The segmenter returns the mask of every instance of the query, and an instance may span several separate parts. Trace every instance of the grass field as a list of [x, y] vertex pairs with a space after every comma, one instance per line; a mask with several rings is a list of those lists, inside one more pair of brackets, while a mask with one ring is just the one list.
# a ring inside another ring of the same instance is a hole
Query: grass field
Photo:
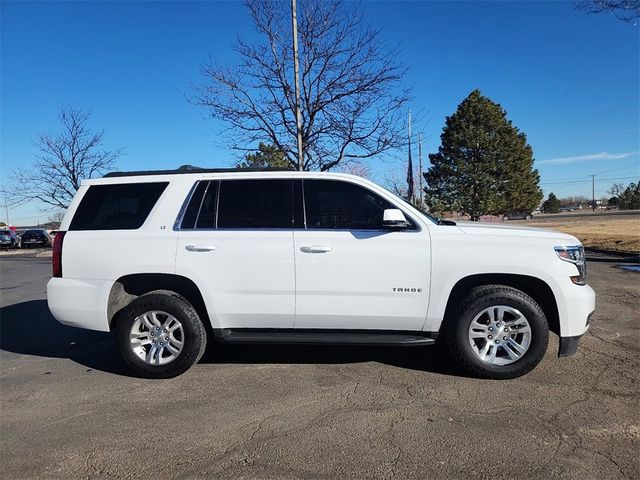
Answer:
[[600, 215], [592, 218], [587, 217], [554, 219], [539, 217], [530, 221], [512, 222], [515, 223], [524, 224], [536, 227], [561, 231], [576, 236], [585, 246], [624, 252], [631, 252], [636, 253], [640, 252], [640, 220], [638, 216], [623, 217], [617, 216]]

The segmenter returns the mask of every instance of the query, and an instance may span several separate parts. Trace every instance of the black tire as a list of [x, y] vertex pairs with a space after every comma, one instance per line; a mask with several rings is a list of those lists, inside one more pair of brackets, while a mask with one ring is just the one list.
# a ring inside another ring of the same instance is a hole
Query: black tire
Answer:
[[[200, 360], [206, 348], [207, 336], [204, 326], [193, 306], [183, 298], [173, 293], [150, 293], [141, 296], [129, 304], [120, 314], [117, 327], [117, 342], [122, 355], [125, 361], [137, 375], [146, 378], [173, 378], [183, 373]], [[159, 310], [172, 315], [181, 323], [184, 334], [182, 350], [174, 360], [164, 365], [150, 365], [134, 353], [129, 338], [132, 327], [137, 317], [150, 310]]]
[[[446, 319], [444, 326], [445, 341], [453, 357], [462, 368], [474, 376], [482, 378], [497, 379], [507, 379], [519, 377], [529, 372], [538, 365], [546, 353], [549, 335], [549, 329], [547, 320], [543, 310], [530, 296], [519, 290], [508, 286], [496, 285], [487, 285], [473, 288], [450, 317]], [[517, 309], [527, 318], [531, 331], [531, 342], [527, 351], [516, 361], [508, 365], [493, 365], [482, 360], [474, 353], [470, 344], [468, 335], [470, 326], [475, 316], [485, 309], [495, 305], [503, 305]]]

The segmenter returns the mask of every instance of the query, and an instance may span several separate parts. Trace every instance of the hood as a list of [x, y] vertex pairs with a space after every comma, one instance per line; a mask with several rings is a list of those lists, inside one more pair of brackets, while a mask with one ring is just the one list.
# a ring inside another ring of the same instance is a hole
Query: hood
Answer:
[[582, 243], [578, 239], [573, 236], [557, 231], [533, 227], [507, 225], [469, 222], [457, 222], [457, 226], [465, 233], [473, 235], [477, 235], [501, 237], [518, 237], [537, 238], [555, 240], [565, 245], [577, 245]]

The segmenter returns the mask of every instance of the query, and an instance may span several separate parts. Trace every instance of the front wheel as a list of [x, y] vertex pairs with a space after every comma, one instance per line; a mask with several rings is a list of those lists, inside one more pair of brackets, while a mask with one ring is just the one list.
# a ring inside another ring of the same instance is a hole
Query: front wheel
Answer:
[[118, 320], [117, 339], [120, 350], [124, 359], [137, 375], [147, 378], [172, 378], [185, 372], [201, 358], [206, 348], [206, 331], [195, 309], [183, 297], [162, 293], [152, 293], [141, 296], [125, 307]]
[[547, 348], [549, 332], [548, 323], [541, 307], [529, 296], [523, 292], [512, 287], [497, 285], [488, 285], [472, 289], [453, 315], [445, 323], [445, 339], [453, 356], [462, 367], [473, 375], [484, 378], [507, 379], [521, 376], [532, 370], [543, 358]]

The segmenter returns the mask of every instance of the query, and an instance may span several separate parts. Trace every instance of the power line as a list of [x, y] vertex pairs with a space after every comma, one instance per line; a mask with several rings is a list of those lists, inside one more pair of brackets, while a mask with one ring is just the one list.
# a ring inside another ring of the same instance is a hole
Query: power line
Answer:
[[[553, 185], [574, 184], [584, 184], [593, 182], [591, 179], [586, 179], [584, 180], [575, 180], [561, 181], [541, 182], [541, 185]], [[629, 176], [625, 177], [621, 177], [603, 178], [599, 179], [599, 182], [608, 181], [612, 181], [633, 179], [637, 179], [639, 176]]]
[[[636, 175], [636, 178], [640, 173], [640, 165], [635, 165], [621, 168], [619, 167], [602, 171], [598, 171], [594, 172], [596, 175], [601, 176], [607, 175], [624, 176], [631, 174]], [[558, 178], [552, 181], [556, 181], [560, 182], [565, 181], [570, 181], [577, 180], [576, 177], [562, 178]]]

